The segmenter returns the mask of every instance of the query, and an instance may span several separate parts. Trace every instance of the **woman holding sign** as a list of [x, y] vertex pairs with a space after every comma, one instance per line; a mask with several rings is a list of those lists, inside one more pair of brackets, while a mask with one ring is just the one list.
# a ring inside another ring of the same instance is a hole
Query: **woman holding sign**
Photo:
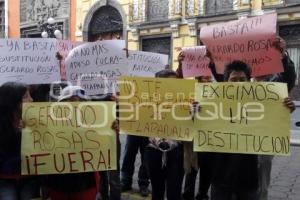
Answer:
[[28, 89], [25, 85], [18, 83], [10, 82], [0, 86], [0, 200], [28, 200], [39, 197], [39, 185], [38, 180], [34, 177], [24, 177], [20, 175], [21, 169], [21, 131], [23, 127], [23, 124], [21, 120], [22, 110], [22, 103], [27, 102], [33, 102]]

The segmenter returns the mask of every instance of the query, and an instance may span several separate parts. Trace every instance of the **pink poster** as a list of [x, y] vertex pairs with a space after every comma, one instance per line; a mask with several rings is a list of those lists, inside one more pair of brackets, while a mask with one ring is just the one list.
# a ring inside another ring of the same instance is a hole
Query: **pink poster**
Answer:
[[218, 73], [223, 74], [226, 63], [227, 64], [234, 60], [240, 60], [246, 62], [252, 69], [252, 76], [260, 76], [270, 74], [279, 73], [283, 71], [283, 68], [281, 60], [281, 55], [279, 51], [273, 47], [273, 43], [276, 39], [277, 17], [276, 12], [255, 17], [232, 21], [225, 23], [208, 26], [201, 29], [200, 36], [201, 41], [205, 44], [212, 55], [212, 58], [216, 66]]
[[57, 43], [57, 47], [58, 51], [64, 58], [67, 57], [67, 56], [72, 49], [84, 43], [84, 42], [75, 41], [65, 40], [58, 40]]
[[207, 76], [211, 76], [211, 71], [208, 67], [210, 61], [208, 57], [206, 57], [206, 47], [204, 46], [198, 46], [194, 47], [188, 47], [182, 48], [183, 56], [184, 54], [184, 59], [182, 62], [183, 77], [190, 77]]
[[65, 40], [58, 40], [57, 43], [57, 52], [62, 56], [62, 60], [60, 62], [60, 68], [61, 78], [62, 80], [66, 80], [65, 60], [65, 59], [68, 55], [71, 50], [76, 47], [84, 43], [84, 42], [73, 41]]

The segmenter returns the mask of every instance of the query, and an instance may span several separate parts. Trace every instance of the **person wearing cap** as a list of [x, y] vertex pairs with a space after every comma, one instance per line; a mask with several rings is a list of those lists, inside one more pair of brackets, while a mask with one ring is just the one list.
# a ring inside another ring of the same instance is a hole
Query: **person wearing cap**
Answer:
[[64, 101], [73, 102], [80, 101], [84, 101], [89, 99], [85, 94], [85, 90], [81, 88], [83, 87], [77, 86], [67, 86], [61, 91], [61, 95], [58, 97], [58, 101], [60, 102]]
[[[45, 180], [45, 184], [49, 197], [53, 200], [95, 200], [97, 195], [100, 177], [98, 172], [88, 172], [86, 173], [62, 174], [50, 175], [46, 176], [44, 182]], [[67, 86], [62, 90], [61, 94], [58, 99], [59, 102], [74, 102], [85, 101], [88, 99], [86, 95], [84, 90], [79, 86]]]

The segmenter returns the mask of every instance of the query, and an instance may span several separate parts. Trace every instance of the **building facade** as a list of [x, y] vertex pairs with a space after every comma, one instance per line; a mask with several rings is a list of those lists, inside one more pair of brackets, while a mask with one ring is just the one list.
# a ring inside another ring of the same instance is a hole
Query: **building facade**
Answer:
[[19, 25], [20, 18], [19, 17], [19, 0], [0, 0], [0, 38], [5, 38], [9, 37], [12, 38], [17, 38], [20, 36]]
[[40, 37], [43, 30], [41, 25], [47, 22], [47, 19], [54, 18], [59, 30], [63, 33], [63, 39], [71, 39], [75, 40], [75, 27], [76, 21], [75, 23], [76, 0], [19, 0], [20, 2], [19, 11], [20, 9], [20, 33], [21, 37], [27, 37], [31, 38], [36, 37]]
[[5, 6], [6, 2], [3, 0], [1, 0], [0, 3], [0, 38], [2, 38], [6, 37], [7, 33], [7, 25], [6, 27], [7, 13], [5, 8], [6, 4]]
[[[278, 34], [284, 38], [287, 42], [288, 51], [295, 64], [298, 76], [297, 81], [298, 86], [300, 82], [300, 72], [299, 68], [300, 60], [300, 0], [118, 0], [77, 0], [76, 5], [76, 39], [88, 41], [90, 33], [99, 30], [111, 28], [109, 23], [98, 23], [95, 21], [106, 21], [103, 19], [111, 19], [111, 21], [117, 21], [123, 28], [123, 36], [127, 41], [128, 49], [133, 50], [140, 50], [168, 54], [170, 57], [170, 65], [176, 68], [178, 64], [177, 59], [178, 51], [176, 51], [176, 47], [194, 46], [199, 44], [199, 33], [202, 27], [212, 24], [237, 19], [240, 17], [260, 14], [264, 11], [276, 10], [278, 14]], [[293, 95], [300, 100], [300, 93], [299, 87], [294, 90]], [[112, 8], [115, 12], [104, 12]]]

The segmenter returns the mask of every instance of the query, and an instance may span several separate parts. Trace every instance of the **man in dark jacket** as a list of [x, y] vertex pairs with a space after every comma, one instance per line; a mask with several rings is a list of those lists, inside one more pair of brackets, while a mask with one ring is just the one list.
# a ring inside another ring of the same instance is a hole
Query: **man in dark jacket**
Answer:
[[[256, 81], [273, 82], [280, 82], [287, 83], [289, 92], [292, 90], [295, 85], [296, 77], [295, 67], [293, 62], [290, 58], [288, 53], [286, 50], [286, 44], [284, 40], [282, 38], [278, 37], [278, 41], [279, 42], [275, 43], [275, 47], [281, 52], [282, 57], [282, 61], [284, 69], [283, 73], [260, 77], [255, 78]], [[271, 178], [272, 162], [274, 156], [266, 155], [261, 155], [257, 157], [259, 158], [258, 159], [259, 167], [258, 165], [259, 173], [259, 200], [268, 200], [268, 186], [269, 188]]]
[[[258, 155], [237, 154], [233, 154], [215, 153], [213, 156], [213, 171], [211, 195], [212, 200], [230, 200], [234, 198], [238, 200], [255, 200], [259, 199], [260, 194], [258, 189], [260, 185], [259, 184], [260, 175], [258, 167]], [[234, 61], [227, 65], [224, 72], [224, 81], [233, 82], [246, 82], [250, 81], [251, 75], [251, 71], [249, 67], [244, 63], [240, 61]], [[286, 98], [284, 102], [286, 107], [292, 111], [293, 111], [295, 106], [290, 98]]]
[[[237, 199], [246, 200], [254, 200], [258, 199], [258, 195], [257, 191], [258, 187], [258, 170], [257, 166], [258, 164], [257, 155], [235, 154], [213, 153], [213, 170], [211, 196], [212, 200], [231, 200], [234, 195]], [[240, 61], [234, 61], [227, 65], [224, 74], [224, 81], [233, 82], [249, 82], [251, 78], [251, 69], [244, 63]]]

